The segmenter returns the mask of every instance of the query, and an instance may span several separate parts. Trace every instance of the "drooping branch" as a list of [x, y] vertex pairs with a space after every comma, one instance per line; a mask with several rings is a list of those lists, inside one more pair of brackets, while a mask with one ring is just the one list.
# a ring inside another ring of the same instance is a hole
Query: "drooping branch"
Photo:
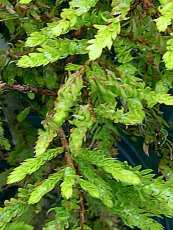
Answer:
[[42, 95], [56, 97], [57, 95], [56, 91], [51, 90], [44, 88], [39, 87], [35, 87], [28, 85], [13, 84], [11, 85], [4, 82], [0, 81], [0, 90], [12, 90], [17, 91], [22, 93], [26, 93], [31, 92]]

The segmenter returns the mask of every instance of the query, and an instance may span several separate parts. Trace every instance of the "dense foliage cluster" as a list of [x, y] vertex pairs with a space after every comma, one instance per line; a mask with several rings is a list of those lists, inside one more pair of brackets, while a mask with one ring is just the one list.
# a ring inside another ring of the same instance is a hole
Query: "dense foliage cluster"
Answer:
[[[8, 164], [7, 170], [0, 172], [0, 190], [6, 192], [11, 187], [13, 194], [5, 201], [0, 210], [0, 230], [30, 230], [34, 229], [55, 230], [69, 229], [74, 230], [107, 230], [126, 229], [125, 224], [131, 228], [137, 227], [143, 230], [159, 230], [163, 229], [162, 225], [156, 221], [154, 217], [168, 216], [173, 218], [172, 143], [168, 136], [168, 124], [164, 119], [160, 110], [160, 104], [173, 105], [173, 97], [171, 93], [173, 78], [173, 4], [172, 0], [111, 0], [18, 0], [0, 0], [0, 65], [1, 72], [0, 79], [1, 98], [0, 129], [0, 158]], [[144, 153], [149, 155], [151, 149], [162, 158], [160, 162], [160, 171], [162, 175], [157, 176], [149, 169], [143, 169], [139, 166], [133, 167], [126, 162], [119, 161], [117, 144], [123, 135], [142, 140]]]

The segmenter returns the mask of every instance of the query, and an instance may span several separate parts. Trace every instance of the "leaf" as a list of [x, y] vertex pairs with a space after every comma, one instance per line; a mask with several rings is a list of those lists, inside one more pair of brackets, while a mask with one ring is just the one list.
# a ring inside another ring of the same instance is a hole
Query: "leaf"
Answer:
[[5, 230], [8, 229], [8, 223], [13, 222], [15, 218], [19, 218], [23, 214], [26, 209], [25, 202], [19, 199], [19, 200], [12, 198], [10, 200], [5, 202], [5, 207], [0, 209], [0, 217], [1, 215], [0, 224], [0, 228], [1, 230]]
[[19, 3], [24, 4], [28, 4], [33, 0], [20, 0]]
[[28, 37], [26, 42], [25, 45], [27, 47], [33, 47], [35, 46], [40, 45], [47, 41], [47, 36], [43, 34], [42, 34], [39, 32], [33, 32], [30, 37]]
[[15, 222], [17, 223], [12, 223], [5, 229], [8, 230], [33, 230], [34, 229], [33, 226], [26, 224], [23, 222]]
[[74, 169], [70, 167], [66, 167], [64, 170], [64, 180], [61, 184], [60, 187], [61, 185], [61, 193], [64, 198], [67, 199], [71, 198], [73, 193], [73, 187], [75, 183], [76, 176], [75, 171]]
[[85, 161], [95, 165], [100, 168], [101, 168], [106, 172], [112, 175], [113, 178], [124, 183], [133, 185], [137, 185], [141, 183], [141, 181], [138, 175], [132, 171], [125, 169], [125, 168], [121, 162], [113, 160], [114, 159], [106, 158], [104, 155], [101, 151], [91, 150], [86, 150], [84, 148], [82, 152], [82, 149], [78, 157]]
[[113, 197], [112, 190], [108, 183], [97, 174], [96, 173], [94, 170], [94, 168], [87, 164], [83, 162], [80, 162], [79, 165], [80, 165], [80, 169], [81, 173], [88, 181], [92, 183], [96, 186], [99, 192], [99, 198], [103, 203], [103, 204], [109, 208], [112, 208], [113, 206]]
[[165, 63], [166, 68], [169, 70], [173, 69], [173, 52], [172, 51], [168, 51], [163, 55], [163, 59]]
[[[79, 54], [83, 54], [87, 53], [86, 49], [87, 45], [87, 41], [85, 40], [76, 40], [63, 39], [65, 40], [60, 39], [54, 40], [49, 39], [41, 45], [41, 48], [38, 48], [39, 53], [30, 53], [29, 55], [25, 55], [20, 58], [17, 64], [20, 67], [26, 68], [31, 67], [35, 67], [43, 65], [44, 66], [50, 63], [56, 62], [57, 60], [65, 58], [70, 55]], [[34, 46], [38, 44], [35, 38], [35, 37], [27, 41], [26, 45]], [[41, 41], [40, 39], [39, 42]]]
[[170, 25], [173, 18], [172, 12], [173, 10], [173, 5], [172, 1], [166, 1], [161, 3], [162, 4], [160, 8], [159, 6], [159, 10], [161, 14], [161, 16], [157, 19], [156, 20], [156, 24], [159, 31], [162, 32], [166, 30], [168, 26], [169, 25]]
[[20, 123], [21, 122], [26, 119], [27, 116], [29, 115], [31, 107], [28, 107], [26, 108], [17, 115], [17, 119]]
[[69, 227], [69, 222], [71, 215], [70, 210], [67, 206], [65, 209], [62, 205], [62, 207], [57, 207], [49, 209], [49, 212], [54, 212], [55, 214], [54, 220], [48, 222], [43, 229], [46, 230], [53, 230], [57, 228], [60, 229], [65, 229]]
[[156, 24], [159, 31], [160, 32], [162, 32], [166, 30], [169, 24], [170, 26], [171, 22], [171, 19], [170, 18], [165, 16], [162, 16], [157, 19], [156, 20]]
[[12, 171], [9, 176], [8, 179], [7, 183], [9, 184], [21, 181], [22, 180], [28, 175], [30, 175], [36, 171], [48, 161], [49, 161], [56, 157], [57, 155], [62, 153], [63, 151], [63, 149], [61, 148], [54, 148], [56, 149], [51, 149], [44, 153], [44, 154], [37, 156], [33, 158], [29, 158], [27, 159], [19, 166]]
[[82, 188], [83, 189], [89, 193], [92, 197], [100, 199], [98, 198], [100, 198], [100, 194], [98, 189], [97, 186], [90, 182], [82, 179], [80, 179], [80, 185]]
[[80, 14], [86, 13], [86, 12], [90, 10], [90, 8], [95, 6], [98, 1], [99, 0], [86, 0], [88, 1], [84, 0], [80, 0], [80, 2], [77, 0], [74, 0], [70, 1], [70, 7], [74, 9], [75, 9], [76, 12]]
[[74, 127], [70, 136], [70, 140], [69, 145], [71, 152], [73, 155], [77, 155], [80, 150], [80, 149], [82, 146], [83, 140], [85, 139], [88, 128], [89, 130], [93, 124], [94, 120], [94, 119], [91, 114], [89, 110], [89, 105], [85, 105], [87, 106], [80, 106], [79, 109], [78, 113], [75, 115], [74, 116], [75, 118], [71, 123], [77, 127], [75, 129]]
[[57, 136], [58, 128], [62, 127], [61, 126], [64, 122], [72, 108], [75, 104], [77, 100], [81, 93], [81, 90], [83, 86], [82, 77], [82, 72], [78, 71], [71, 75], [70, 75], [68, 79], [63, 86], [59, 90], [57, 99], [55, 100], [55, 104], [54, 113], [51, 117], [49, 116], [48, 116], [45, 127], [45, 130], [40, 130], [38, 139], [35, 148], [36, 155], [40, 155], [44, 153], [49, 145], [53, 138]]
[[9, 140], [5, 137], [5, 131], [3, 125], [3, 124], [0, 120], [0, 144], [1, 148], [6, 149], [4, 150], [9, 151], [11, 147]]
[[95, 39], [92, 39], [87, 42], [90, 44], [87, 48], [87, 49], [89, 52], [89, 59], [91, 60], [95, 60], [101, 56], [102, 50], [103, 48], [107, 47], [110, 49], [113, 43], [113, 39], [114, 41], [116, 37], [120, 32], [120, 25], [119, 21], [116, 21], [116, 18], [111, 24], [106, 26], [107, 25], [95, 25], [95, 26], [98, 30], [97, 34], [95, 35]]
[[35, 188], [33, 192], [31, 194], [28, 201], [29, 204], [33, 204], [38, 203], [41, 199], [42, 197], [55, 188], [55, 187], [62, 178], [63, 177], [63, 173], [64, 172], [60, 171], [58, 172], [57, 172], [53, 174], [52, 174], [38, 186], [36, 187]]

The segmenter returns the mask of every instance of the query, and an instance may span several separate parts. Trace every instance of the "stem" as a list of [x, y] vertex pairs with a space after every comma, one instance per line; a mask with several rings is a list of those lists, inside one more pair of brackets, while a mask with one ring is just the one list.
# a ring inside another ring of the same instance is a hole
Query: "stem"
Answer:
[[11, 85], [4, 82], [0, 81], [0, 89], [5, 90], [13, 90], [23, 93], [32, 92], [38, 94], [49, 96], [56, 97], [57, 95], [58, 94], [54, 91], [39, 87], [35, 87], [28, 85], [13, 84]]
[[81, 230], [83, 230], [83, 227], [85, 223], [85, 211], [84, 200], [82, 192], [80, 191], [79, 195], [80, 201], [80, 226]]
[[69, 145], [65, 134], [63, 129], [61, 127], [59, 130], [59, 134], [61, 141], [63, 147], [65, 151], [65, 159], [67, 163], [67, 165], [73, 168], [75, 168], [73, 160], [71, 157], [69, 150]]
[[[65, 134], [64, 130], [61, 127], [59, 130], [59, 134], [61, 141], [63, 147], [65, 151], [65, 159], [67, 163], [67, 165], [73, 168], [75, 168], [75, 166], [72, 158], [70, 154], [69, 146], [68, 141]], [[81, 191], [79, 191], [79, 196], [80, 212], [80, 229], [83, 230], [83, 226], [85, 222], [85, 211], [84, 200], [83, 195]], [[76, 170], [78, 171], [78, 174], [80, 177], [79, 170]]]

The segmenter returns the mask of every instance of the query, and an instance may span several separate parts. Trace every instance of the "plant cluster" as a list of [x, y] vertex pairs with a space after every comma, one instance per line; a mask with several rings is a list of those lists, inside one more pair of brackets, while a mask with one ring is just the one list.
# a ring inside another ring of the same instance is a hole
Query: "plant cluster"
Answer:
[[[164, 228], [153, 217], [173, 217], [173, 181], [171, 177], [172, 173], [172, 144], [167, 131], [169, 126], [161, 114], [160, 104], [173, 105], [173, 96], [171, 95], [173, 67], [173, 35], [172, 31], [173, 5], [172, 0], [161, 0], [157, 1], [147, 0], [140, 1], [128, 0], [73, 0], [69, 1], [31, 0], [10, 1], [1, 0], [0, 7], [1, 32], [8, 45], [1, 48], [0, 59], [1, 77], [0, 88], [2, 89], [1, 103], [0, 140], [2, 158], [6, 159], [10, 167], [0, 175], [3, 179], [0, 185], [2, 191], [6, 185], [16, 184], [18, 188], [17, 193], [4, 204], [0, 211], [0, 229], [9, 230], [19, 229], [26, 230], [38, 229], [51, 230], [57, 229], [86, 230], [123, 229], [123, 224], [118, 222], [120, 218], [123, 223], [131, 228], [137, 227], [143, 230], [160, 230]], [[116, 145], [123, 134], [136, 138], [140, 137], [143, 141], [144, 154], [150, 154], [150, 146], [154, 144], [155, 148], [162, 158], [160, 165], [161, 176], [156, 176], [151, 169], [143, 169], [139, 166], [133, 167], [126, 162], [118, 161], [118, 150]]]

